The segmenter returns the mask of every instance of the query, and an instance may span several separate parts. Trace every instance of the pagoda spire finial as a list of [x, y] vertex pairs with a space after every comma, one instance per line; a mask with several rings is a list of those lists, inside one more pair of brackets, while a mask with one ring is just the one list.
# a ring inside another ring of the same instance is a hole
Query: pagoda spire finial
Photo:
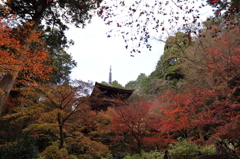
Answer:
[[110, 68], [109, 79], [109, 85], [113, 84], [112, 83], [112, 77], [111, 66], [110, 64]]

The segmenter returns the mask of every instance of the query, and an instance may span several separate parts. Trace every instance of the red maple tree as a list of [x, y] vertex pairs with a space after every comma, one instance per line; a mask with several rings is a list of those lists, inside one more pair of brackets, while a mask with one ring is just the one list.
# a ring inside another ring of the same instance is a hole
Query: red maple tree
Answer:
[[158, 144], [166, 140], [160, 135], [159, 127], [160, 127], [158, 118], [155, 118], [151, 111], [153, 105], [149, 102], [145, 101], [140, 101], [132, 103], [120, 107], [120, 106], [115, 108], [116, 114], [112, 116], [111, 125], [112, 131], [116, 133], [117, 135], [116, 141], [123, 141], [129, 144], [130, 148], [134, 151], [136, 151], [140, 153], [142, 149], [150, 147], [158, 148]]

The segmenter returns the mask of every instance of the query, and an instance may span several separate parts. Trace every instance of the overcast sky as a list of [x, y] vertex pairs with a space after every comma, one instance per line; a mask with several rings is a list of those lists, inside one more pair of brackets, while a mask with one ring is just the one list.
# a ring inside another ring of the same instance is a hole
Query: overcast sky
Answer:
[[[164, 43], [160, 42], [156, 40], [151, 40], [150, 43], [152, 46], [152, 51], [148, 51], [147, 49], [142, 49], [140, 54], [135, 54], [135, 56], [131, 58], [129, 50], [125, 49], [125, 45], [124, 40], [120, 37], [115, 37], [107, 38], [107, 33], [111, 28], [104, 24], [103, 20], [98, 17], [94, 17], [91, 23], [87, 25], [84, 29], [76, 28], [72, 27], [67, 33], [67, 37], [75, 41], [75, 45], [66, 51], [71, 54], [73, 58], [77, 63], [77, 67], [72, 70], [71, 78], [86, 81], [100, 82], [104, 81], [108, 82], [110, 65], [112, 66], [112, 81], [116, 80], [124, 86], [126, 83], [132, 80], [136, 80], [140, 73], [144, 73], [148, 76], [155, 68], [156, 64], [163, 52]], [[202, 16], [206, 16], [206, 11], [203, 11]]]
[[120, 84], [124, 85], [131, 80], [135, 80], [140, 73], [144, 73], [148, 76], [155, 68], [156, 64], [160, 57], [163, 52], [163, 48], [164, 44], [160, 42], [155, 40], [151, 40], [151, 44], [153, 45], [152, 51], [148, 51], [147, 49], [142, 49], [142, 53], [136, 54], [131, 58], [129, 50], [125, 49], [125, 45], [126, 45], [121, 37], [115, 37], [107, 38], [106, 32], [109, 31], [109, 27], [105, 25], [101, 19], [97, 17], [93, 18], [92, 23], [87, 25], [84, 29], [80, 29], [72, 28], [67, 32], [67, 36], [75, 41], [75, 45], [66, 51], [72, 54], [73, 58], [77, 63], [77, 67], [73, 69], [72, 73], [71, 75], [72, 79], [80, 79], [86, 81], [90, 80], [94, 82], [100, 82], [104, 81], [108, 82], [110, 65], [111, 65], [112, 69], [112, 81], [117, 80]]

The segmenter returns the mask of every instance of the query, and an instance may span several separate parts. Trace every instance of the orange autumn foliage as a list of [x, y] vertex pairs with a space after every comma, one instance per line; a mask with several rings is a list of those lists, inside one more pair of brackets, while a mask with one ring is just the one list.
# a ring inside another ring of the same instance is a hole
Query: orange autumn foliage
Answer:
[[[23, 26], [15, 29], [10, 28], [6, 23], [0, 22], [0, 75], [3, 76], [6, 74], [16, 74], [13, 72], [19, 72], [21, 77], [17, 82], [28, 85], [37, 83], [35, 81], [36, 77], [41, 80], [48, 80], [48, 74], [52, 68], [44, 64], [44, 62], [48, 61], [48, 53], [46, 49], [44, 49], [44, 43], [40, 40], [39, 35], [40, 37], [41, 32], [37, 31], [32, 31]], [[23, 40], [22, 37], [23, 35], [29, 34], [28, 38]], [[23, 42], [28, 44], [31, 46], [22, 45]], [[25, 25], [27, 26], [31, 25], [30, 23]]]

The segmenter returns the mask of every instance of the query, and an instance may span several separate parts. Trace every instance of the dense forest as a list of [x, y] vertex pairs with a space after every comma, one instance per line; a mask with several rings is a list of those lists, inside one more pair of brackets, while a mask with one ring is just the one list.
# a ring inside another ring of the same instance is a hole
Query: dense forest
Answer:
[[[164, 51], [158, 62], [154, 71], [149, 75], [142, 73], [134, 80], [130, 81], [123, 87], [117, 80], [113, 81], [111, 86], [123, 89], [135, 90], [131, 97], [126, 101], [117, 101], [105, 111], [93, 111], [91, 107], [90, 96], [94, 86], [93, 83], [70, 79], [70, 72], [78, 64], [65, 50], [75, 43], [64, 35], [70, 24], [82, 28], [90, 21], [93, 16], [101, 16], [108, 26], [113, 21], [107, 21], [115, 17], [114, 8], [121, 6], [128, 9], [129, 19], [134, 19], [134, 13], [140, 13], [138, 21], [125, 21], [125, 23], [117, 23], [117, 28], [138, 26], [139, 30], [129, 33], [121, 32], [128, 48], [133, 41], [144, 45], [151, 50], [151, 46], [148, 42], [150, 36], [147, 28], [150, 15], [155, 7], [161, 6], [166, 7], [170, 1], [157, 1], [152, 7], [142, 1], [136, 1], [129, 8], [126, 0], [112, 6], [108, 1], [94, 0], [7, 0], [0, 4], [0, 117], [0, 159], [147, 159], [160, 159], [169, 157], [173, 159], [238, 159], [240, 155], [240, 34], [239, 14], [240, 4], [239, 0], [207, 0], [196, 8], [200, 9], [205, 6], [211, 6], [214, 10], [214, 15], [201, 23], [190, 6], [183, 6], [193, 1], [171, 1], [180, 10], [185, 10], [195, 18], [190, 22], [186, 18], [182, 28], [172, 32], [166, 39], [155, 39], [165, 43]], [[158, 24], [152, 29], [165, 32], [164, 24]], [[143, 3], [147, 7], [142, 10], [136, 7]], [[140, 52], [141, 48], [133, 48], [131, 55], [135, 52]], [[139, 35], [141, 39], [126, 37], [130, 34], [134, 36]], [[174, 14], [174, 20], [177, 24], [179, 18]], [[155, 23], [159, 23], [157, 17], [153, 17]], [[147, 14], [146, 19], [142, 19], [143, 14]], [[104, 80], [102, 84], [109, 85]], [[159, 15], [164, 13], [159, 11]]]

